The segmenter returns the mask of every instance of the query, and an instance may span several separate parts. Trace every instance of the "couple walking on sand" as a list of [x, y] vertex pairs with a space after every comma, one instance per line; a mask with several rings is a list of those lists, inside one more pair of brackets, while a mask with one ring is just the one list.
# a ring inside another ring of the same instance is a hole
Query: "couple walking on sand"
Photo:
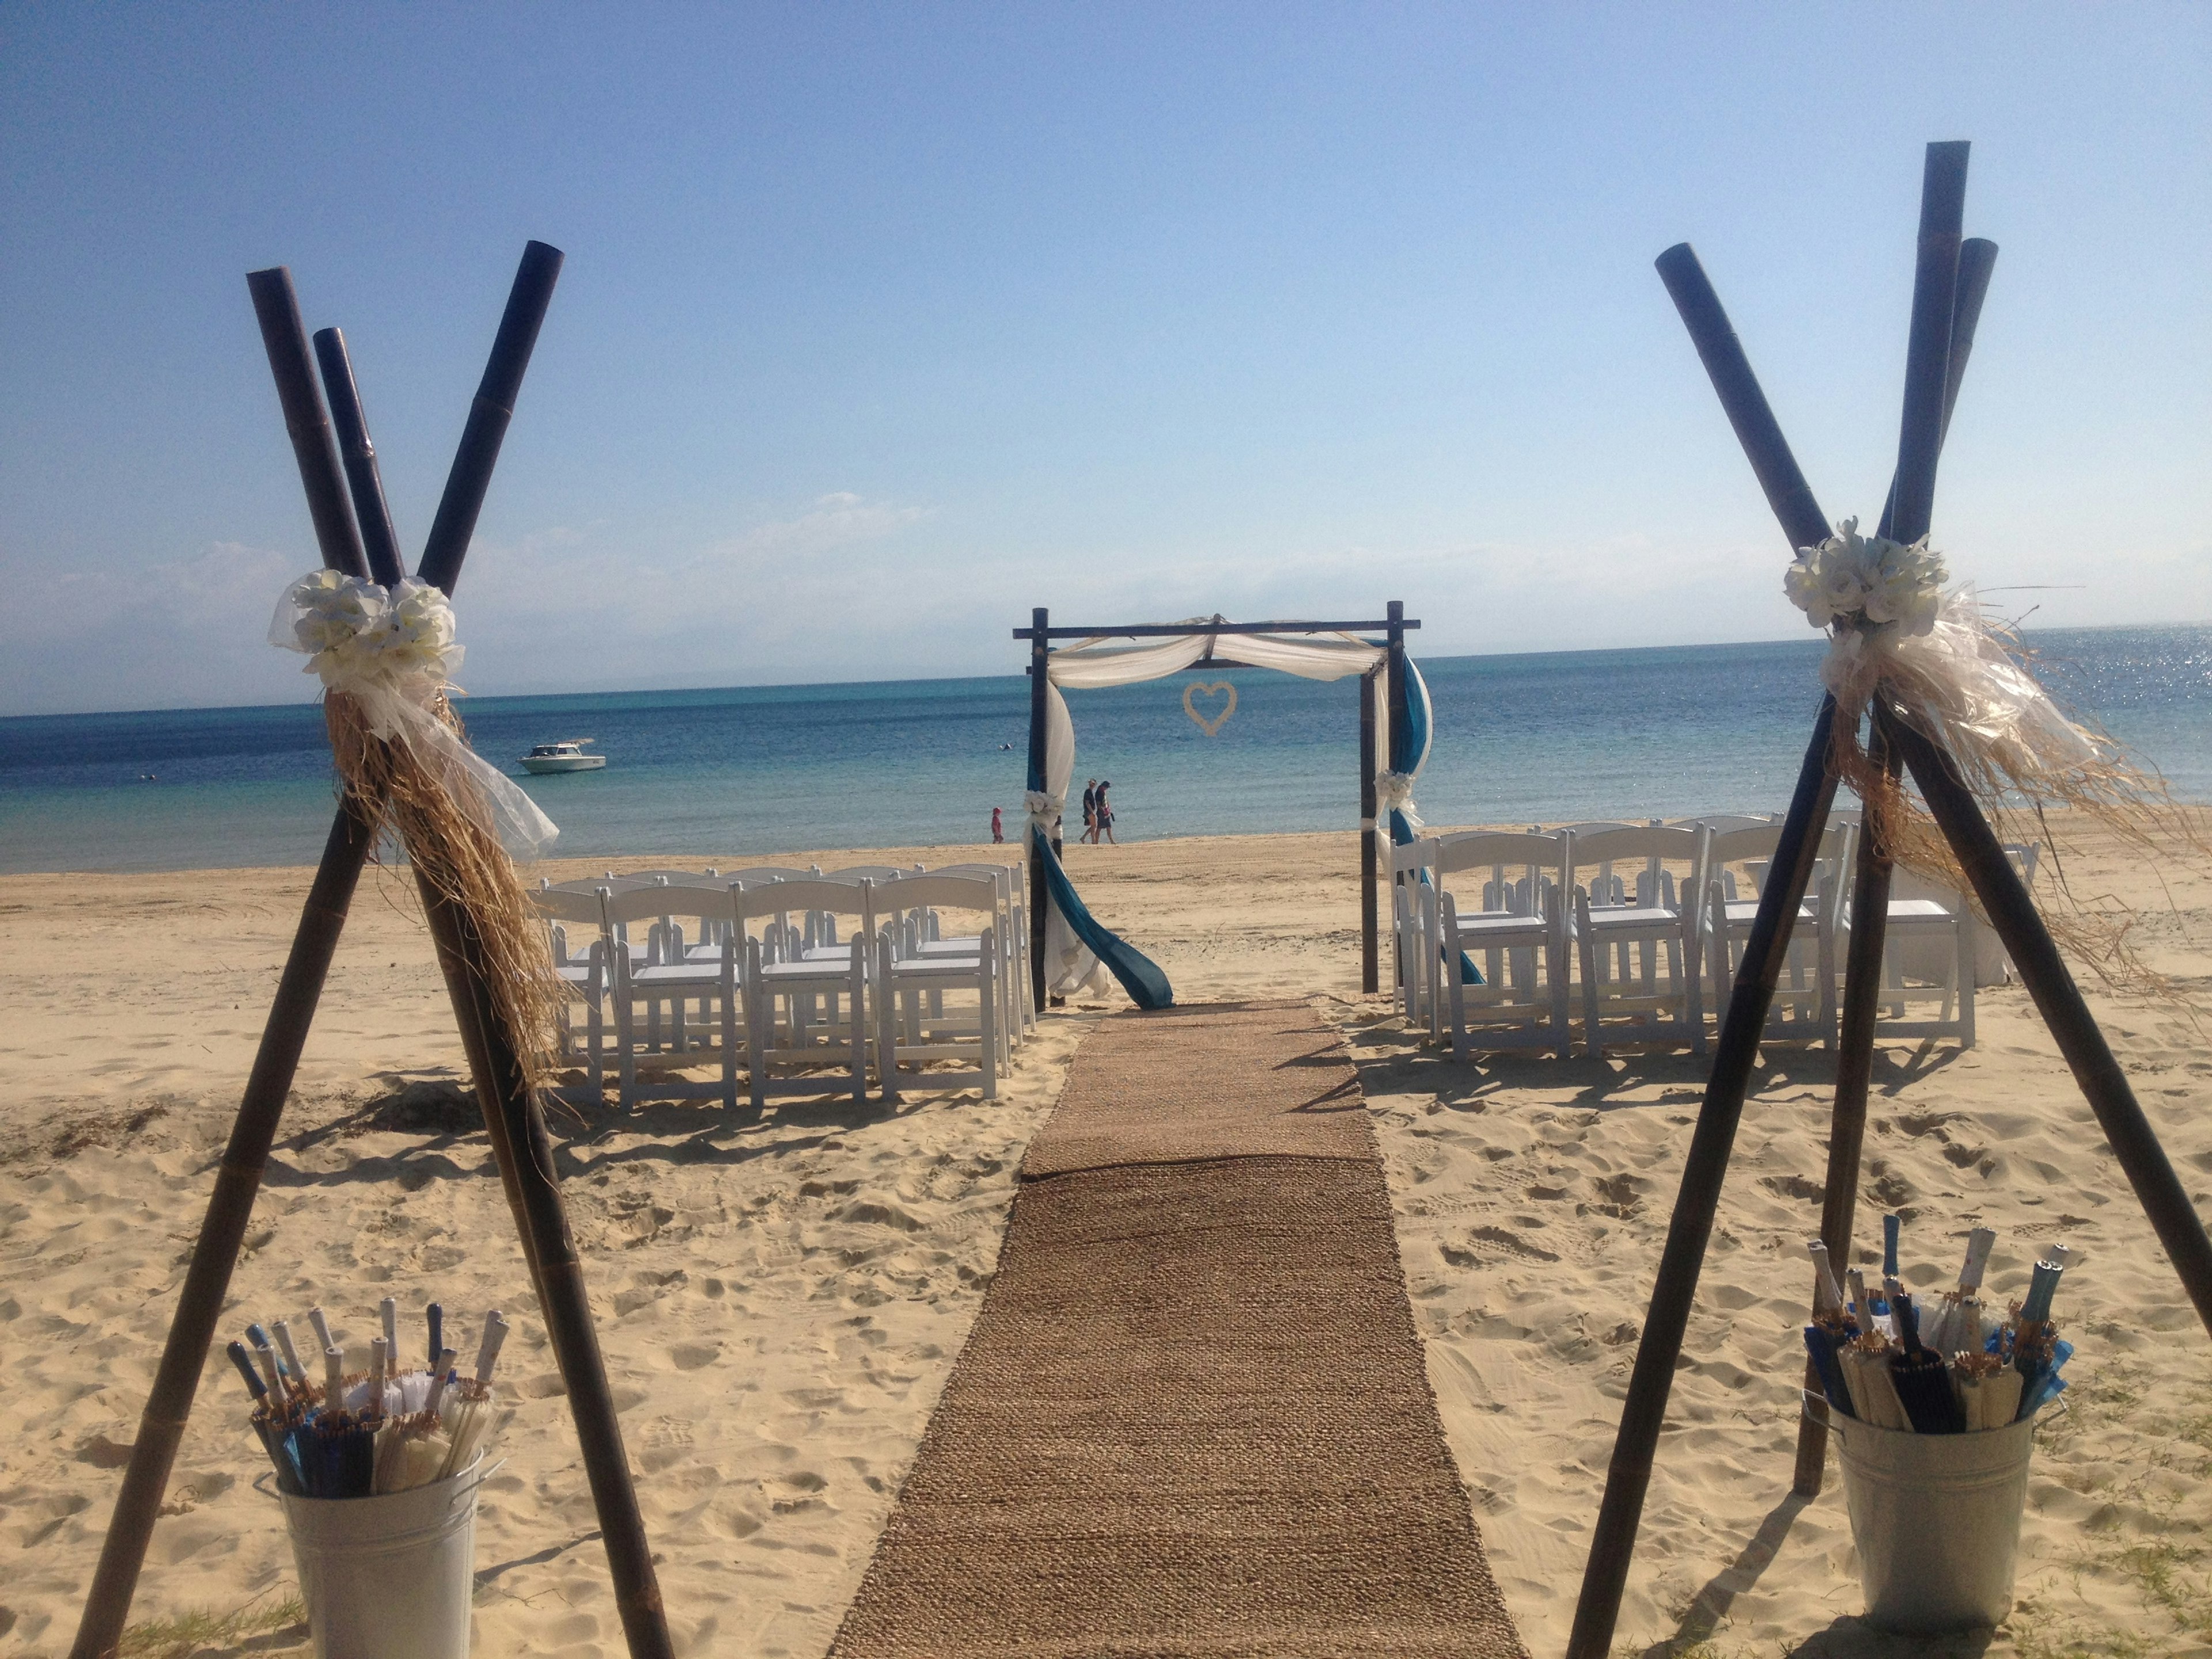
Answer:
[[1113, 831], [1114, 814], [1107, 798], [1110, 781], [1088, 780], [1082, 799], [1082, 807], [1085, 829], [1081, 840], [1095, 844], [1115, 842]]

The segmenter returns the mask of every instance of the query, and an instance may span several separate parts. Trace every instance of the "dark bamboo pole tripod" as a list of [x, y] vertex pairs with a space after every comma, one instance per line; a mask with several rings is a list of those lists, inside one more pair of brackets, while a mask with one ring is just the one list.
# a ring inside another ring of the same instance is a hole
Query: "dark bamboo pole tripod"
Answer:
[[[1834, 702], [1824, 699], [1732, 996], [1689, 1153], [1629, 1389], [1567, 1650], [1568, 1659], [1603, 1659], [1611, 1645], [1673, 1376], [1762, 1029], [1836, 784], [1826, 762]], [[1877, 741], [1911, 773], [2069, 1063], [2208, 1329], [2212, 1332], [2212, 1244], [2023, 885], [1945, 750], [1877, 693], [1873, 711]], [[1937, 461], [1995, 249], [1960, 243], [1968, 146], [1960, 142], [1928, 146], [1898, 468], [1884, 521], [1893, 538], [1910, 544], [1929, 529]], [[1829, 531], [1730, 326], [1687, 244], [1661, 255], [1659, 266], [1759, 482], [1794, 548], [1816, 544]], [[1823, 1231], [1834, 1224], [1846, 1245], [1873, 1035], [1888, 878], [1881, 848], [1862, 854], [1838, 1070], [1838, 1095]]]
[[[554, 1155], [540, 1101], [528, 1085], [517, 1045], [492, 996], [494, 975], [468, 913], [428, 880], [418, 861], [416, 884], [484, 1115], [488, 1132], [569, 1401], [616, 1586], [617, 1607], [634, 1656], [670, 1653], [662, 1603], [576, 1250], [559, 1191]], [[356, 518], [363, 524], [391, 524], [358, 393], [341, 337], [333, 330], [318, 335], [335, 419], [349, 453], [367, 458], [348, 474]], [[528, 347], [497, 349], [472, 412], [502, 427], [512, 410]], [[422, 563], [426, 571], [445, 550], [435, 528]], [[474, 529], [440, 516], [447, 536], [467, 538]], [[556, 253], [542, 276], [548, 296], [559, 264]]]
[[[307, 899], [217, 1179], [76, 1639], [71, 1659], [102, 1659], [119, 1644], [154, 1523], [282, 1112], [359, 876], [373, 848], [380, 804], [343, 799]], [[671, 1651], [617, 1432], [610, 1446], [592, 1423], [591, 1378], [607, 1392], [586, 1306], [580, 1344], [561, 1303], [582, 1304], [562, 1214], [542, 1117], [521, 1087], [511, 1043], [500, 1041], [475, 943], [456, 917], [431, 920], [502, 1176], [575, 1410], [633, 1655]], [[279, 267], [248, 279], [325, 565], [391, 584], [401, 570], [343, 338], [331, 330], [316, 341], [340, 419], [356, 510], [349, 514], [330, 422], [316, 391], [289, 273]], [[561, 263], [559, 251], [534, 241], [526, 249], [440, 505], [419, 574], [450, 593], [457, 580]], [[620, 1494], [603, 1492], [602, 1469], [611, 1462]], [[516, 1145], [528, 1146], [532, 1171], [522, 1172]]]

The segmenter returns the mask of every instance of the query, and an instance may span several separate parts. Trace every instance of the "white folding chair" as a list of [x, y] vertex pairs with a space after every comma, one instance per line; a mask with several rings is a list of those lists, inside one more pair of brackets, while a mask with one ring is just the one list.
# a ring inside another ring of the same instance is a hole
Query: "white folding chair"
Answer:
[[[565, 1087], [553, 1091], [556, 1097], [577, 1103], [599, 1103], [603, 1098], [603, 1060], [610, 1049], [607, 1020], [611, 988], [610, 942], [605, 936], [602, 894], [597, 890], [580, 892], [543, 884], [531, 897], [539, 914], [547, 920], [554, 970], [567, 992], [562, 1004], [556, 1059], [564, 1067], [580, 1061], [588, 1075], [582, 1091]], [[580, 1041], [575, 1030], [570, 1000], [583, 1003], [586, 1019]]]
[[[634, 949], [613, 951], [613, 987], [623, 1105], [632, 1109], [641, 1098], [718, 1098], [728, 1108], [735, 1108], [737, 1053], [740, 1033], [735, 936], [727, 927], [701, 957], [692, 955], [684, 923], [690, 921], [696, 937], [709, 940], [731, 917], [730, 890], [657, 884], [601, 894], [606, 933], [643, 921], [650, 927], [641, 961]], [[671, 1074], [709, 1063], [717, 1066], [721, 1076], [714, 1083], [696, 1082]]]
[[[1573, 837], [1569, 883], [1580, 963], [1586, 1052], [1595, 1058], [1616, 1042], [1683, 1042], [1698, 1055], [1706, 1052], [1701, 977], [1703, 893], [1711, 833], [1706, 830], [1653, 825], [1595, 831]], [[1588, 887], [1574, 885], [1574, 873], [1591, 865], [1597, 867]], [[1632, 890], [1615, 865], [1638, 866]], [[1607, 1030], [1608, 1018], [1627, 1022]], [[1668, 864], [1685, 866], [1679, 875]]]
[[[1876, 1037], [1955, 1039], [1964, 1049], [1976, 1042], [1976, 1000], [1984, 930], [1965, 894], [1900, 869], [1893, 872], [1885, 933], [1881, 1009], [1876, 1025]], [[1838, 933], [1847, 937], [1853, 919], [1848, 901], [1841, 908]], [[1939, 1000], [1935, 1014], [1916, 1016], [1913, 1005]], [[2032, 869], [2032, 859], [2020, 860]]]
[[1431, 1037], [1441, 1034], [1442, 1012], [1437, 996], [1438, 982], [1437, 960], [1438, 893], [1434, 872], [1436, 840], [1426, 838], [1390, 846], [1395, 978], [1403, 1013], [1409, 1024], [1426, 1025]]
[[[979, 1082], [985, 1099], [997, 1098], [999, 1073], [1006, 1060], [1004, 1026], [1009, 958], [997, 935], [1000, 884], [990, 877], [934, 873], [906, 877], [882, 889], [863, 882], [871, 902], [870, 921], [878, 926], [877, 1063], [884, 1099], [898, 1098], [902, 1065], [969, 1060], [971, 1070], [914, 1074], [930, 1086]], [[963, 910], [987, 918], [972, 949], [918, 938], [916, 911]], [[946, 993], [974, 993], [975, 1015], [945, 1006]], [[904, 915], [895, 916], [884, 908], [893, 901]]]
[[[868, 884], [812, 878], [738, 886], [733, 890], [733, 918], [743, 957], [741, 973], [751, 1103], [759, 1109], [770, 1096], [848, 1092], [855, 1102], [865, 1100], [868, 1045], [868, 991], [875, 946], [868, 904]], [[812, 913], [851, 918], [846, 941], [837, 948], [806, 947], [801, 929], [788, 920]], [[752, 922], [762, 923], [763, 938], [750, 937]]]
[[[1831, 821], [1817, 849], [1813, 878], [1793, 924], [1790, 945], [1780, 972], [1761, 1041], [1828, 1044], [1837, 1035], [1840, 918], [1850, 884], [1854, 831], [1849, 823]], [[1765, 822], [1716, 832], [1709, 848], [1705, 927], [1709, 969], [1717, 1016], [1725, 1018], [1743, 947], [1749, 939], [1781, 830], [1779, 823]]]
[[[1569, 833], [1477, 832], [1443, 836], [1435, 842], [1431, 865], [1437, 885], [1435, 945], [1425, 970], [1437, 975], [1441, 984], [1431, 994], [1448, 1012], [1455, 1060], [1465, 1060], [1472, 1049], [1550, 1048], [1564, 1060], [1570, 1051], [1568, 938], [1565, 900], [1575, 836]], [[1452, 888], [1451, 876], [1480, 872], [1489, 878], [1481, 903], [1463, 911]], [[1484, 983], [1468, 985], [1461, 960], [1462, 953], [1476, 960]], [[1516, 884], [1503, 873], [1516, 867], [1526, 872]]]
[[[989, 878], [999, 890], [998, 921], [994, 924], [1001, 954], [1006, 959], [1006, 996], [1003, 1029], [1009, 1044], [1025, 1041], [1036, 1021], [1029, 972], [1030, 950], [1024, 873], [1017, 866], [988, 862], [947, 866], [930, 873]], [[951, 940], [933, 938], [927, 948], [938, 949], [975, 942], [966, 938]]]

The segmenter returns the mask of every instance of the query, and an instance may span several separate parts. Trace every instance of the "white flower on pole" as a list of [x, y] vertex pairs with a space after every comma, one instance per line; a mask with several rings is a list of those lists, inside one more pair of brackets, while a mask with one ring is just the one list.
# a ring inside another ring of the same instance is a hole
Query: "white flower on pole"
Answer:
[[473, 751], [440, 714], [440, 702], [464, 659], [450, 602], [438, 587], [408, 577], [392, 587], [323, 568], [289, 585], [276, 605], [269, 632], [270, 643], [307, 655], [305, 672], [319, 675], [327, 691], [350, 696], [364, 726], [376, 738], [408, 745], [424, 763], [441, 769], [465, 799], [480, 795], [485, 825], [533, 855], [558, 834], [555, 826], [514, 781]]
[[463, 659], [451, 605], [441, 589], [410, 578], [390, 590], [373, 581], [322, 568], [291, 585], [280, 602], [270, 629], [270, 642], [308, 655], [304, 672], [318, 674], [328, 690], [351, 692], [382, 690], [399, 693], [423, 704], [446, 687]]
[[1784, 576], [1785, 595], [1806, 614], [1812, 627], [1875, 635], [1876, 646], [1927, 633], [1935, 626], [1948, 573], [1941, 555], [1930, 549], [1925, 538], [1908, 546], [1883, 537], [1861, 537], [1856, 518], [1839, 523], [1837, 533], [1815, 547], [1801, 549]]

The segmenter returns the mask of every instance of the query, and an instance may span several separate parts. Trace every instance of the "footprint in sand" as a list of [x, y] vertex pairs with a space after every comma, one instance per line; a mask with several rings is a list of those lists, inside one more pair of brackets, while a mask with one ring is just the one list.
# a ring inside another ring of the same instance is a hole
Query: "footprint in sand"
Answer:
[[1513, 1233], [1494, 1227], [1480, 1227], [1472, 1230], [1470, 1237], [1529, 1260], [1553, 1263], [1561, 1259], [1559, 1255], [1527, 1243]]

